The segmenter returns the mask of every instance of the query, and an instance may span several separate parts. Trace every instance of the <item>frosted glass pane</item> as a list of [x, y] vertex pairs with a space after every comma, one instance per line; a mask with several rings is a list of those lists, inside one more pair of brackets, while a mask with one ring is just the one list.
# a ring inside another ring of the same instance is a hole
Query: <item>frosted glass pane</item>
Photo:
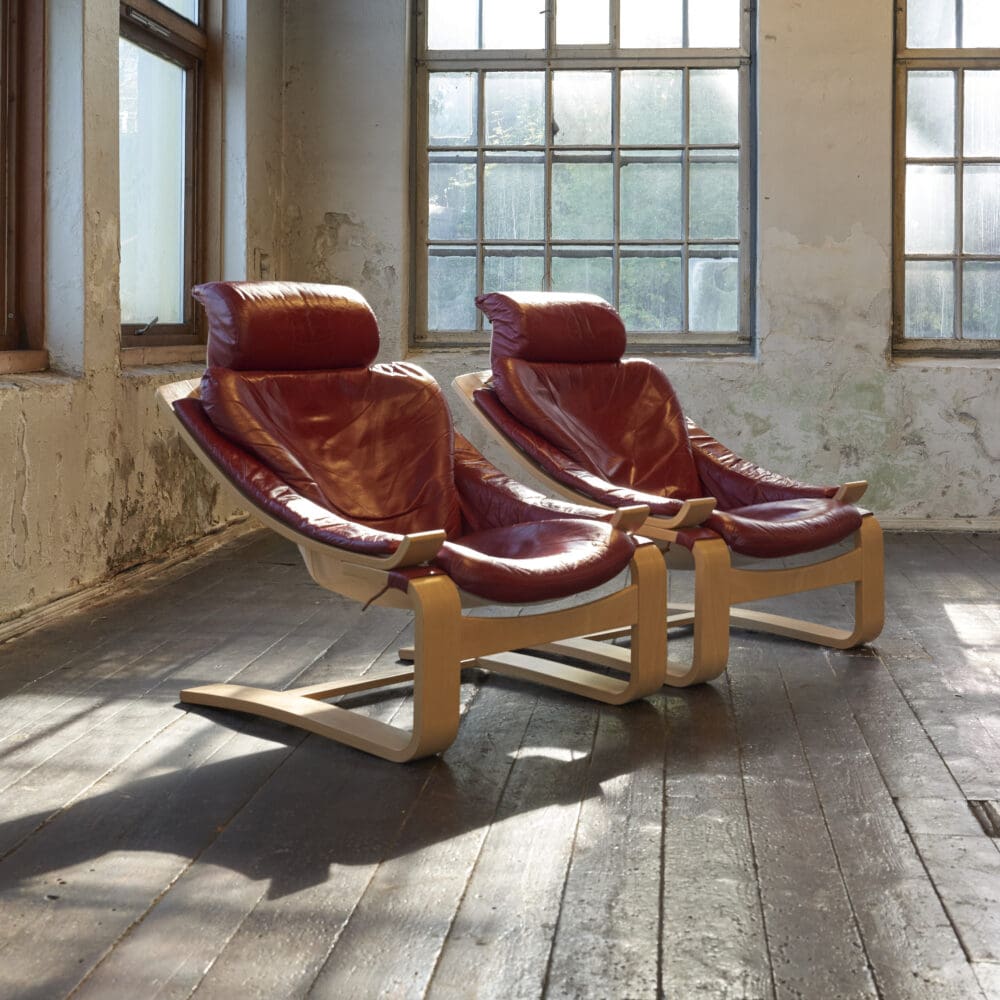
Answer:
[[964, 151], [966, 156], [1000, 156], [1000, 115], [996, 114], [1000, 102], [1000, 71], [965, 71], [965, 106]]
[[483, 0], [483, 49], [542, 49], [545, 45], [545, 5], [537, 0]]
[[905, 318], [904, 335], [911, 338], [950, 339], [954, 334], [954, 265], [950, 262], [924, 261], [908, 261], [905, 266]]
[[1000, 263], [993, 262], [965, 263], [963, 274], [963, 314], [962, 333], [964, 338], [975, 339], [1000, 339]]
[[590, 162], [585, 158], [564, 155], [554, 160], [552, 167], [552, 236], [557, 239], [583, 240], [590, 239], [609, 239], [613, 232], [613, 178], [610, 158], [600, 162]]
[[905, 222], [905, 252], [910, 253], [954, 253], [954, 171], [952, 167], [909, 164], [906, 169]]
[[452, 49], [465, 50], [478, 48], [479, 11], [478, 0], [428, 0], [427, 13], [427, 44], [429, 49]]
[[445, 146], [475, 145], [477, 137], [477, 118], [476, 75], [472, 73], [434, 73], [429, 76], [429, 145]]
[[563, 248], [553, 252], [551, 264], [551, 283], [553, 291], [578, 292], [585, 292], [597, 295], [609, 302], [613, 302], [613, 282], [611, 249], [596, 251], [592, 248]]
[[908, 157], [934, 157], [955, 155], [955, 73], [948, 71], [912, 71], [908, 73], [907, 102], [906, 153]]
[[503, 154], [487, 154], [484, 169], [484, 231], [486, 239], [518, 240], [527, 239], [543, 239], [544, 232], [544, 154], [507, 153]]
[[564, 71], [553, 73], [553, 127], [555, 134], [554, 142], [559, 145], [586, 145], [611, 144], [611, 73], [604, 71]]
[[515, 254], [486, 253], [484, 261], [484, 272], [483, 287], [485, 292], [518, 290], [527, 291], [539, 291], [543, 290], [544, 274], [544, 251], [540, 248], [529, 253], [522, 251]]
[[623, 256], [620, 265], [620, 292], [619, 311], [627, 329], [631, 331], [680, 331], [682, 327], [682, 295], [681, 262], [679, 258], [650, 256], [633, 257]]
[[692, 239], [737, 239], [739, 234], [739, 167], [736, 159], [726, 162], [704, 162], [693, 158], [690, 167], [690, 211], [689, 234]]
[[625, 48], [681, 48], [683, 44], [683, 0], [620, 0], [620, 45]]
[[741, 5], [740, 0], [688, 0], [689, 47], [721, 48], [737, 48], [740, 44], [740, 27]]
[[560, 45], [568, 45], [607, 44], [610, 39], [610, 21], [608, 0], [559, 0], [556, 9], [556, 42]]
[[119, 42], [120, 297], [122, 324], [147, 323], [156, 318], [160, 324], [184, 322], [185, 199], [186, 83], [184, 69], [122, 38]]
[[995, 0], [964, 0], [963, 13], [962, 46], [968, 48], [1000, 47], [1000, 4]]
[[199, 0], [159, 0], [162, 4], [194, 23], [199, 23], [200, 9]]
[[621, 198], [621, 238], [626, 239], [680, 239], [683, 235], [683, 185], [682, 164], [679, 154], [672, 157], [668, 154], [658, 157], [637, 157], [623, 160], [620, 170]]
[[1000, 165], [967, 165], [964, 172], [963, 201], [964, 249], [966, 253], [1000, 254]]
[[498, 72], [485, 74], [485, 111], [486, 139], [487, 145], [540, 145], [545, 143], [545, 107], [544, 72]]
[[475, 154], [462, 156], [431, 153], [429, 157], [428, 176], [428, 238], [434, 240], [450, 240], [473, 239], [476, 234], [476, 165]]
[[954, 47], [956, 43], [956, 13], [955, 0], [907, 0], [907, 48], [947, 48]]
[[473, 254], [458, 256], [431, 253], [428, 260], [428, 330], [473, 330], [476, 326], [476, 312], [474, 302], [476, 291], [476, 259]]
[[736, 332], [738, 328], [738, 260], [734, 257], [719, 259], [689, 259], [689, 330], [699, 332]]
[[691, 109], [690, 144], [737, 144], [739, 139], [738, 106], [739, 80], [738, 71], [734, 69], [716, 69], [712, 70], [691, 70], [690, 75], [690, 99]]
[[621, 72], [620, 129], [621, 142], [625, 145], [683, 144], [683, 70], [639, 70]]

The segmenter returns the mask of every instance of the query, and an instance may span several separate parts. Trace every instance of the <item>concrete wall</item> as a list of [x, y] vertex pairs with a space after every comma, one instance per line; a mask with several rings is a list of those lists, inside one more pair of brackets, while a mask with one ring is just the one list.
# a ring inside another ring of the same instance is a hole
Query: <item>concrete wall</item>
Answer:
[[[1000, 366], [995, 362], [890, 361], [893, 5], [860, 0], [805, 5], [797, 0], [759, 0], [759, 77], [757, 357], [714, 360], [672, 357], [660, 359], [689, 412], [729, 445], [764, 464], [810, 480], [870, 479], [867, 502], [890, 523], [1000, 526]], [[409, 56], [405, 5], [389, 0], [358, 4], [295, 0], [288, 5], [286, 25], [286, 95], [288, 230], [287, 277], [351, 283], [366, 295], [382, 321], [384, 357], [405, 355], [409, 287]], [[417, 352], [410, 356], [445, 383], [462, 371], [489, 366], [485, 352]], [[470, 422], [456, 409], [459, 424], [470, 432]]]

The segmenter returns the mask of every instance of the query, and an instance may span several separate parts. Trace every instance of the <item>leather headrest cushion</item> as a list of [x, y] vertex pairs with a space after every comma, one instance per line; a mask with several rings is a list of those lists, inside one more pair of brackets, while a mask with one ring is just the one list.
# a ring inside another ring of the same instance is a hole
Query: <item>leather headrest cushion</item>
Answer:
[[577, 293], [529, 292], [495, 292], [479, 296], [475, 302], [492, 323], [491, 358], [511, 357], [530, 361], [577, 363], [618, 361], [624, 353], [626, 345], [625, 328], [617, 312], [599, 296]]
[[247, 371], [300, 371], [366, 367], [374, 361], [379, 348], [379, 333], [376, 319], [366, 300], [357, 291], [344, 286], [283, 282], [214, 282], [193, 287], [192, 294], [205, 308], [208, 319], [208, 366]]

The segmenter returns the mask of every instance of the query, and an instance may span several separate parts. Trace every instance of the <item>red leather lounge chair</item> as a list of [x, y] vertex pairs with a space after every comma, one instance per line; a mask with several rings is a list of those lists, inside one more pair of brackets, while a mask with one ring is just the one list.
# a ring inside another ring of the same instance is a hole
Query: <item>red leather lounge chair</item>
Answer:
[[[413, 609], [415, 620], [414, 664], [383, 674], [280, 692], [220, 683], [182, 691], [181, 701], [243, 711], [279, 720], [399, 762], [439, 752], [451, 743], [458, 729], [460, 668], [474, 664], [620, 705], [661, 688], [665, 666], [664, 630], [665, 574], [659, 552], [615, 525], [615, 517], [546, 498], [505, 477], [456, 434], [440, 389], [427, 372], [407, 363], [373, 364], [380, 343], [376, 319], [364, 299], [350, 288], [265, 282], [204, 284], [193, 291], [209, 315], [208, 368], [203, 377], [163, 387], [158, 396], [186, 442], [216, 478], [236, 493], [262, 522], [296, 543], [313, 578], [322, 586], [359, 601]], [[632, 650], [606, 646], [599, 662], [615, 666], [625, 679], [508, 650], [548, 644], [601, 629], [630, 629]], [[413, 730], [405, 731], [335, 705], [326, 698], [413, 680]], [[521, 605], [575, 596], [606, 583], [628, 566], [632, 582], [560, 610], [519, 616]], [[513, 604], [509, 617], [464, 617], [462, 606], [485, 603]]]
[[[652, 512], [641, 533], [658, 541], [670, 566], [695, 568], [694, 607], [668, 616], [668, 624], [694, 624], [693, 662], [682, 670], [669, 665], [667, 682], [678, 687], [712, 679], [726, 669], [729, 623], [846, 649], [876, 638], [883, 625], [883, 557], [881, 529], [874, 515], [853, 505], [868, 485], [863, 481], [828, 487], [808, 485], [768, 471], [736, 455], [685, 416], [668, 379], [652, 362], [637, 358], [623, 359], [626, 343], [625, 327], [612, 307], [598, 296], [514, 292], [481, 295], [476, 302], [492, 323], [491, 370], [458, 377], [454, 386], [473, 413], [519, 464], [557, 494], [605, 508], [644, 502]], [[844, 583], [854, 584], [854, 627], [843, 629], [732, 606]], [[777, 560], [827, 548], [850, 538], [851, 550], [792, 568], [774, 568]], [[736, 568], [732, 556], [754, 568]]]

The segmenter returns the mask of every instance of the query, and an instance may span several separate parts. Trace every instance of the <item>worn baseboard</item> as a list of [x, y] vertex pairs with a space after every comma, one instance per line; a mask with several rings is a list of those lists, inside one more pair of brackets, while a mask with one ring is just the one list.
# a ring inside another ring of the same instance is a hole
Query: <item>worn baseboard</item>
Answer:
[[0, 623], [0, 644], [112, 595], [122, 595], [150, 578], [231, 542], [240, 536], [257, 529], [258, 523], [245, 514], [231, 520], [217, 530], [183, 545], [160, 558], [155, 558], [124, 570], [105, 580], [87, 585], [33, 608], [26, 609], [13, 618]]
[[942, 532], [1000, 532], [1000, 518], [903, 518], [883, 517], [876, 512], [880, 524], [885, 531], [915, 532], [929, 531]]

